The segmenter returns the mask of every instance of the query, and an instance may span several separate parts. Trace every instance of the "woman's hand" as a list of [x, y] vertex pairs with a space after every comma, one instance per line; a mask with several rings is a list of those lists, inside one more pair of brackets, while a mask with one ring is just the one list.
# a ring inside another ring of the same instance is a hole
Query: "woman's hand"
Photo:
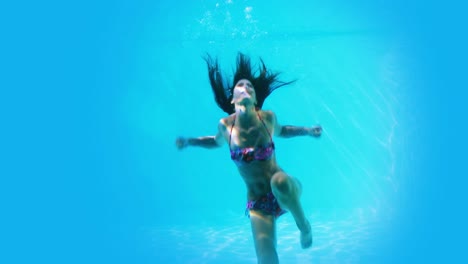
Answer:
[[180, 150], [187, 147], [188, 145], [188, 140], [182, 137], [178, 137], [176, 140], [176, 145], [179, 150]]
[[315, 126], [313, 126], [311, 130], [311, 136], [316, 137], [320, 137], [322, 132], [322, 127], [319, 125]]

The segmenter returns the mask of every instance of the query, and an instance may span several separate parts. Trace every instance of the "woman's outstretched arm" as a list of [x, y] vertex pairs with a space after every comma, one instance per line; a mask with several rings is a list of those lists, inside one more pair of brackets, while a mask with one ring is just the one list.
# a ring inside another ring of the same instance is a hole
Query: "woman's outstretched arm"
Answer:
[[214, 136], [205, 136], [193, 138], [178, 137], [176, 140], [176, 145], [178, 149], [183, 149], [189, 146], [193, 146], [206, 148], [210, 149], [212, 148], [216, 148], [222, 146], [224, 142], [223, 136], [223, 132], [225, 129], [225, 127], [221, 120], [218, 126], [218, 133]]
[[274, 127], [274, 132], [275, 136], [284, 137], [282, 138], [287, 138], [299, 136], [307, 136], [320, 137], [322, 132], [322, 127], [319, 125], [317, 125], [309, 127], [295, 126], [287, 125], [282, 125], [278, 122], [275, 114], [273, 112], [272, 120]]
[[307, 136], [320, 137], [321, 135], [322, 129], [320, 125], [316, 125], [311, 127], [304, 127], [285, 125], [287, 126], [281, 126], [281, 129], [279, 135], [281, 137], [287, 138], [291, 137], [300, 136]]

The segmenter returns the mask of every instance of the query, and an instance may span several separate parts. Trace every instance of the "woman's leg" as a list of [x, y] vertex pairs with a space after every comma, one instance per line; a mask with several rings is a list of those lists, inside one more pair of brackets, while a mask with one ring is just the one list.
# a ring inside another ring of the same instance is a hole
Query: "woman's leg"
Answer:
[[272, 191], [278, 202], [283, 209], [290, 211], [294, 218], [297, 226], [301, 232], [301, 244], [303, 248], [309, 248], [312, 244], [312, 234], [311, 227], [309, 222], [306, 218], [302, 207], [300, 201], [300, 196], [302, 192], [302, 187], [299, 181], [283, 172], [276, 172], [271, 179], [271, 185]]
[[250, 210], [250, 217], [253, 236], [258, 262], [260, 264], [264, 263], [267, 264], [274, 264], [279, 263], [278, 256], [276, 250], [276, 239], [275, 224], [275, 220], [274, 216], [269, 215], [265, 215], [258, 211], [254, 210]]

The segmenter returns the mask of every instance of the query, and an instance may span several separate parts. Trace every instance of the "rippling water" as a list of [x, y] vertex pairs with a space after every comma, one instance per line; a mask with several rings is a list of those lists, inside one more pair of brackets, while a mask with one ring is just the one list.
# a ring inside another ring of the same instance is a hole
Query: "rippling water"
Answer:
[[[372, 257], [373, 247], [378, 246], [375, 242], [387, 219], [382, 219], [376, 212], [371, 210], [358, 209], [350, 212], [318, 212], [309, 217], [312, 225], [314, 242], [312, 248], [303, 250], [299, 242], [299, 232], [290, 213], [281, 217], [277, 220], [278, 254], [281, 263], [358, 263], [364, 258]], [[143, 234], [146, 239], [148, 247], [154, 257], [164, 263], [256, 263], [256, 257], [248, 217], [235, 217], [227, 214], [227, 221], [220, 225], [212, 225], [205, 223], [182, 226], [149, 227], [144, 229]]]

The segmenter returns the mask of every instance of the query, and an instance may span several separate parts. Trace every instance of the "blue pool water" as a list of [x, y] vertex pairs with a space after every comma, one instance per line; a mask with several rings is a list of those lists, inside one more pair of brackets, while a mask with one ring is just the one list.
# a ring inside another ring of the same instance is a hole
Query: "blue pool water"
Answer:
[[[243, 215], [246, 190], [225, 148], [216, 150], [192, 149], [177, 151], [174, 147], [174, 138], [179, 135], [188, 136], [213, 135], [218, 121], [225, 114], [215, 106], [207, 80], [206, 65], [200, 57], [206, 52], [219, 57], [221, 65], [229, 74], [238, 51], [248, 53], [256, 62], [260, 55], [270, 68], [282, 71], [285, 79], [299, 79], [294, 85], [276, 91], [267, 101], [263, 108], [275, 110], [281, 123], [300, 125], [322, 124], [325, 133], [321, 139], [301, 138], [276, 140], [278, 161], [287, 172], [299, 178], [304, 186], [303, 205], [313, 224], [315, 243], [311, 250], [301, 250], [298, 239], [299, 234], [290, 215], [278, 220], [278, 249], [281, 263], [310, 263], [316, 261], [332, 263], [354, 263], [375, 257], [375, 249], [383, 244], [381, 237], [390, 228], [398, 212], [397, 203], [412, 156], [411, 138], [415, 132], [411, 112], [409, 63], [405, 54], [410, 51], [402, 36], [385, 25], [372, 23], [352, 10], [347, 11], [332, 4], [300, 4], [284, 6], [245, 1], [208, 1], [185, 11], [189, 13], [173, 21], [171, 9], [162, 11], [168, 17], [151, 16], [139, 36], [134, 76], [125, 97], [121, 98], [125, 121], [139, 142], [135, 147], [141, 177], [147, 178], [155, 212], [165, 212], [156, 221], [143, 225], [141, 231], [151, 256], [164, 262], [191, 263], [256, 263], [249, 220]], [[289, 21], [271, 14], [294, 14]], [[165, 156], [155, 159], [162, 149]]]
[[0, 263], [257, 263], [248, 219], [245, 215], [245, 186], [229, 156], [227, 147], [211, 150], [191, 148], [179, 152], [174, 145], [176, 136], [203, 136], [215, 133], [218, 120], [225, 115], [215, 104], [208, 81], [206, 65], [202, 58], [206, 53], [216, 56], [227, 75], [232, 73], [237, 52], [246, 53], [255, 63], [261, 57], [269, 68], [282, 72], [281, 80], [299, 80], [274, 92], [265, 102], [264, 109], [274, 110], [282, 124], [305, 126], [321, 124], [324, 129], [321, 139], [307, 138], [275, 139], [277, 160], [285, 171], [300, 179], [304, 188], [302, 203], [313, 227], [314, 243], [311, 249], [300, 249], [298, 231], [289, 213], [277, 219], [278, 252], [281, 263], [464, 263], [465, 209], [466, 147], [466, 83], [463, 79], [466, 59], [462, 6], [456, 3], [408, 3], [372, 1], [306, 1], [205, 0], [197, 1], [115, 1], [63, 3], [58, 1], [6, 4], [0, 10], [2, 40], [0, 87], [4, 88], [0, 97], [2, 163], [0, 167], [2, 208]]

